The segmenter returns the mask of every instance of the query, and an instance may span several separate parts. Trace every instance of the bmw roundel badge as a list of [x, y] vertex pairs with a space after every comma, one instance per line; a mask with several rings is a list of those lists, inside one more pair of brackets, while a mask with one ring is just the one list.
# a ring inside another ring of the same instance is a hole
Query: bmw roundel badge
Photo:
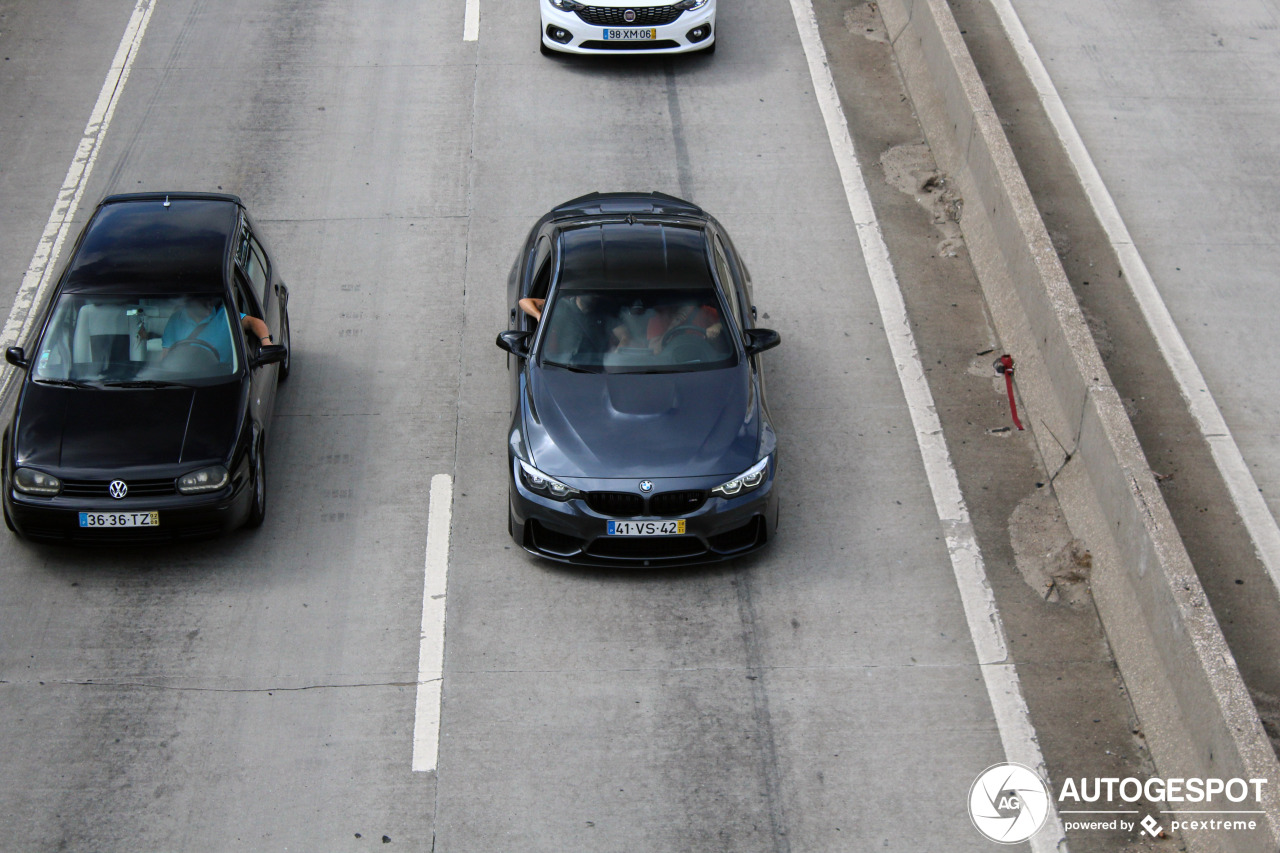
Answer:
[[651, 492], [654, 486], [652, 482], [648, 480], [643, 480], [639, 482], [639, 487], [642, 492], [647, 493]]

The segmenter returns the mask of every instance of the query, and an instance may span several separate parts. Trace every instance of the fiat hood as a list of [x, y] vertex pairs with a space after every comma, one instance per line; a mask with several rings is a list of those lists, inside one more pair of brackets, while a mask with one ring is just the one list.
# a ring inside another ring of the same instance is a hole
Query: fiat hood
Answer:
[[531, 463], [551, 476], [590, 478], [658, 478], [738, 475], [756, 462], [761, 432], [761, 411], [746, 362], [734, 367], [714, 370], [656, 374], [620, 373], [584, 373], [530, 364], [522, 393], [521, 414]]

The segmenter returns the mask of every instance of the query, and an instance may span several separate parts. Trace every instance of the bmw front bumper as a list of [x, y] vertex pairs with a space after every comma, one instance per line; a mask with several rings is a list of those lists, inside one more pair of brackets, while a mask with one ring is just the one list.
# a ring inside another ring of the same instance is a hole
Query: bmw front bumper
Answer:
[[[777, 532], [778, 504], [774, 481], [776, 457], [763, 484], [749, 492], [728, 499], [709, 492], [726, 478], [722, 477], [654, 479], [649, 499], [637, 494], [637, 479], [565, 479], [566, 484], [580, 490], [580, 496], [561, 501], [530, 491], [521, 480], [516, 461], [511, 457], [509, 528], [514, 541], [528, 552], [551, 560], [578, 565], [639, 568], [688, 565], [716, 562], [741, 556], [762, 548]], [[610, 521], [670, 522], [684, 520], [684, 534], [641, 536], [609, 535]], [[695, 510], [653, 514], [652, 507], [659, 496], [676, 493], [705, 496]], [[643, 507], [640, 512], [608, 512], [602, 505], [635, 503], [638, 498]], [[617, 501], [602, 500], [600, 496], [621, 496]]]

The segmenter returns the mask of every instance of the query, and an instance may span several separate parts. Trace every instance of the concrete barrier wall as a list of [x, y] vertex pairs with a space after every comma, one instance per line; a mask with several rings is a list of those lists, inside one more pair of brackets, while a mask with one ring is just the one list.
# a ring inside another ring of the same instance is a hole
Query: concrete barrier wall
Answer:
[[[1161, 778], [1268, 778], [1258, 829], [1253, 832], [1183, 831], [1190, 851], [1280, 851], [1280, 768], [1120, 400], [1111, 382], [1009, 144], [945, 0], [880, 0], [879, 5], [920, 122], [939, 166], [963, 197], [962, 229], [1002, 345], [1014, 358], [1026, 419], [1051, 474], [1068, 523], [1094, 555], [1091, 591]], [[1220, 801], [1218, 808], [1250, 808]]]

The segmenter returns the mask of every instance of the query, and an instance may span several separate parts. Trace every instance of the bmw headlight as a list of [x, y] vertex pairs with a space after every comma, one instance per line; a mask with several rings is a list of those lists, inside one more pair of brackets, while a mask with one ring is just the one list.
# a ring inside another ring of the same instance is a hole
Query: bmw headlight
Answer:
[[48, 474], [30, 468], [17, 468], [14, 473], [14, 486], [18, 491], [28, 494], [42, 496], [56, 496], [61, 490], [61, 483], [59, 479]]
[[712, 493], [724, 497], [734, 497], [759, 487], [764, 481], [770, 458], [767, 456], [737, 477], [711, 489]]
[[[575, 12], [583, 10], [587, 8], [584, 4], [580, 3], [575, 0], [549, 0], [552, 6], [558, 10]], [[704, 4], [706, 0], [701, 0]]]
[[[682, 0], [674, 5], [674, 8], [684, 11], [689, 10], [696, 10], [705, 7], [710, 0]], [[552, 0], [553, 4], [556, 1]]]
[[177, 484], [178, 491], [182, 494], [199, 494], [219, 490], [227, 484], [229, 477], [227, 469], [220, 464], [195, 471], [180, 477]]
[[554, 499], [564, 501], [580, 495], [579, 491], [545, 474], [523, 460], [517, 460], [520, 466], [522, 481], [527, 488], [534, 492]]

